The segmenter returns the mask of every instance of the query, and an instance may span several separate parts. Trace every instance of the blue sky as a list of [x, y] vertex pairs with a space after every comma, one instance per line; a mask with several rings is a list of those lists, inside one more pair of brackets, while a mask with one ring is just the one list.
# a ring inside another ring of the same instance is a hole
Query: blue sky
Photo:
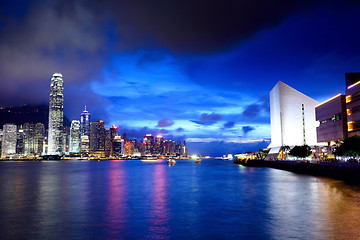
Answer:
[[360, 4], [355, 1], [286, 1], [278, 0], [267, 3], [260, 1], [142, 1], [106, 1], [102, 2], [90, 0], [66, 1], [61, 0], [50, 3], [43, 1], [0, 1], [0, 80], [2, 84], [0, 91], [0, 101], [3, 106], [28, 103], [47, 103], [48, 99], [50, 78], [53, 72], [60, 72], [64, 75], [65, 93], [64, 113], [70, 119], [77, 119], [86, 104], [93, 120], [104, 119], [107, 127], [115, 124], [131, 138], [140, 138], [147, 133], [162, 134], [166, 139], [186, 140], [192, 153], [218, 155], [248, 151], [265, 147], [270, 143], [269, 91], [280, 80], [320, 102], [345, 91], [344, 72], [360, 72], [359, 29]]

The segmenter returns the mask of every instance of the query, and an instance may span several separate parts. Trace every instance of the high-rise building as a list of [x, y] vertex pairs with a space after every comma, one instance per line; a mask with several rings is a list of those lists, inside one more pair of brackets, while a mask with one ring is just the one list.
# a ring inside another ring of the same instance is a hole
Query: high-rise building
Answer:
[[36, 156], [37, 155], [41, 155], [43, 151], [44, 145], [45, 132], [45, 128], [44, 124], [40, 123], [37, 123], [35, 126], [35, 148], [34, 148]]
[[81, 145], [81, 136], [80, 125], [80, 121], [78, 120], [73, 120], [71, 123], [70, 133], [69, 138], [69, 153], [80, 153]]
[[106, 129], [104, 130], [105, 134], [105, 156], [110, 156], [111, 150], [111, 134], [110, 129]]
[[163, 144], [164, 140], [163, 136], [159, 135], [157, 135], [155, 139], [154, 153], [157, 154], [162, 155], [164, 151], [163, 150]]
[[87, 135], [85, 136], [90, 136], [90, 114], [86, 109], [86, 105], [85, 108], [80, 117], [81, 131], [81, 136]]
[[113, 143], [112, 146], [113, 144], [112, 156], [122, 156], [124, 153], [124, 140], [120, 137], [122, 136], [115, 136], [112, 142]]
[[17, 132], [17, 127], [16, 125], [11, 123], [8, 123], [3, 125], [3, 130], [2, 149], [2, 157], [7, 157], [15, 154], [16, 152]]
[[23, 125], [24, 137], [23, 135], [24, 152], [24, 156], [30, 156], [35, 154], [35, 125], [32, 123], [26, 123]]
[[143, 142], [145, 150], [145, 155], [149, 155], [153, 154], [154, 142], [154, 138], [151, 134], [147, 134], [147, 135], [143, 137]]
[[105, 151], [105, 134], [104, 121], [100, 120], [98, 120], [94, 122], [91, 122], [90, 127], [90, 151]]
[[316, 128], [318, 125], [315, 118], [315, 107], [320, 103], [315, 100], [298, 91], [284, 83], [279, 81], [270, 92], [270, 109], [271, 131], [271, 149], [268, 155], [269, 158], [277, 158], [282, 146], [286, 146], [293, 147], [297, 145], [302, 145], [306, 144], [310, 146], [318, 145], [317, 144]]
[[89, 153], [89, 136], [85, 135], [81, 137], [81, 154], [86, 155]]
[[48, 155], [59, 155], [63, 154], [63, 106], [64, 97], [63, 94], [64, 89], [63, 84], [63, 77], [61, 73], [54, 73], [51, 79], [49, 105], [49, 115], [48, 138]]
[[21, 124], [18, 128], [17, 133], [17, 139], [16, 148], [16, 152], [19, 156], [23, 155], [24, 151], [24, 130]]

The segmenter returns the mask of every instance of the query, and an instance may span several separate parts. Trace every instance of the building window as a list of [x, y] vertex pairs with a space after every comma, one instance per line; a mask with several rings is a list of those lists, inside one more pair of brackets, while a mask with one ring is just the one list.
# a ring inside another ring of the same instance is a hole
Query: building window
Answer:
[[347, 95], [346, 98], [346, 103], [352, 102], [351, 101], [351, 95]]

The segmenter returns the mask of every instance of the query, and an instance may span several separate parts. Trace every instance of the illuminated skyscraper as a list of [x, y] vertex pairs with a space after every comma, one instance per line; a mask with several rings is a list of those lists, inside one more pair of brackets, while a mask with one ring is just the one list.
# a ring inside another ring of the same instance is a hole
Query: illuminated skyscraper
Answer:
[[16, 125], [11, 123], [8, 123], [3, 126], [2, 151], [2, 157], [6, 157], [10, 155], [12, 155], [16, 153], [16, 149], [17, 133], [17, 127]]
[[104, 121], [100, 120], [96, 120], [98, 121], [92, 122], [90, 124], [90, 151], [105, 151], [105, 134]]
[[85, 105], [85, 109], [82, 113], [80, 117], [81, 129], [81, 136], [90, 136], [90, 113], [86, 110], [86, 106]]
[[40, 123], [37, 123], [35, 126], [35, 146], [34, 151], [35, 149], [35, 154], [40, 155], [42, 154], [43, 150], [43, 146], [45, 135], [45, 129], [44, 124]]
[[63, 77], [61, 73], [54, 73], [51, 79], [50, 91], [49, 112], [48, 140], [48, 155], [61, 155], [63, 152], [63, 103], [64, 99], [63, 92], [64, 88], [63, 87]]
[[23, 138], [24, 150], [24, 155], [26, 156], [30, 156], [35, 154], [35, 125], [32, 123], [25, 123], [23, 127], [24, 134]]
[[70, 135], [69, 153], [80, 153], [81, 141], [80, 120], [74, 120], [71, 122]]
[[145, 150], [145, 154], [149, 155], [152, 154], [153, 154], [154, 142], [154, 138], [151, 134], [147, 134], [145, 137], [144, 135], [143, 142]]

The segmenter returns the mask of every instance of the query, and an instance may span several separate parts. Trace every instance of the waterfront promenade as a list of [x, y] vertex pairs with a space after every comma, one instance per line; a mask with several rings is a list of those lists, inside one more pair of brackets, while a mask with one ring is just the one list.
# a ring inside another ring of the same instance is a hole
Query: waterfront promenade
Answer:
[[308, 161], [294, 161], [278, 160], [274, 161], [258, 160], [245, 160], [235, 159], [234, 163], [249, 167], [266, 167], [289, 171], [296, 173], [327, 177], [346, 181], [347, 182], [355, 184], [360, 184], [360, 163], [340, 162], [320, 162], [312, 163]]

